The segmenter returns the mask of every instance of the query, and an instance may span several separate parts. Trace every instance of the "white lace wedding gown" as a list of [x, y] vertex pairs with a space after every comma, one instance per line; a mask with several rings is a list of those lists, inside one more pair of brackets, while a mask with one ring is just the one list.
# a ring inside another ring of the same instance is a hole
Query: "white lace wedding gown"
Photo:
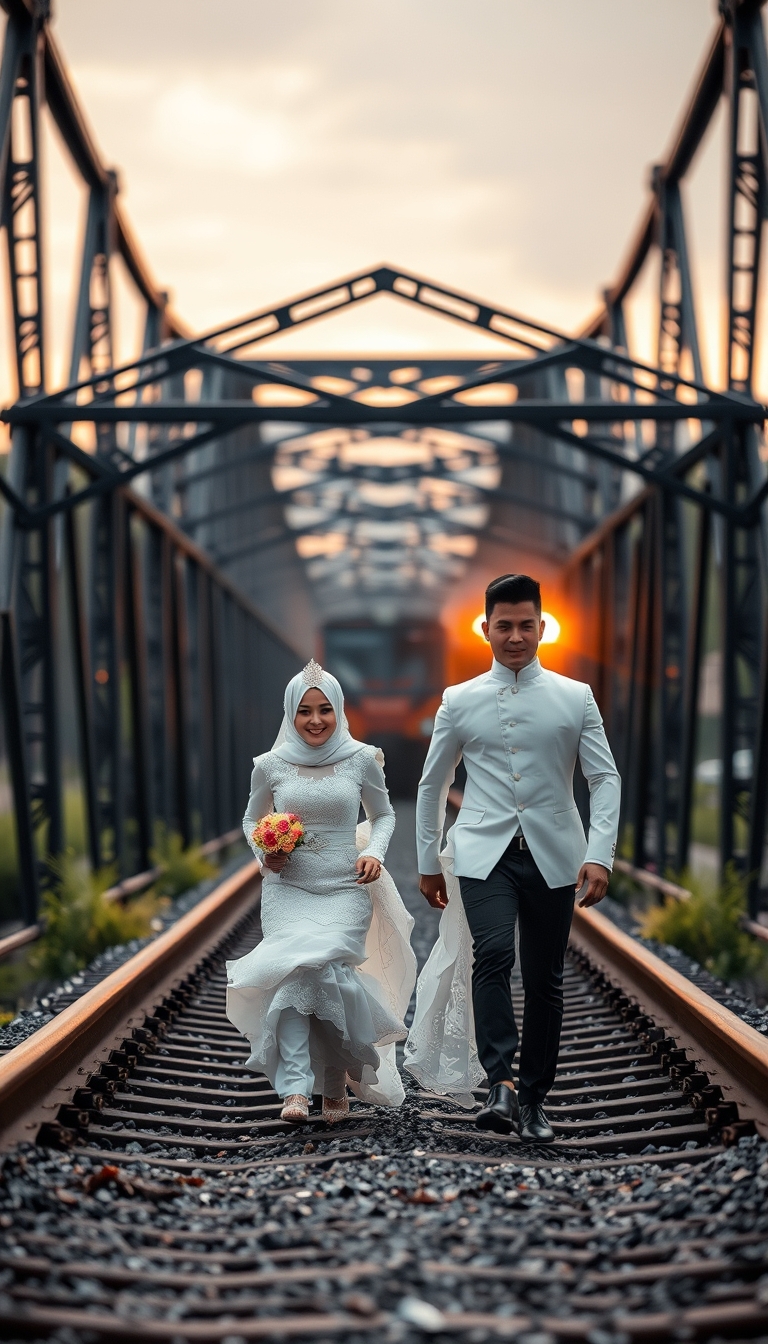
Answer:
[[[255, 759], [244, 829], [256, 856], [263, 857], [249, 838], [258, 820], [272, 810], [297, 813], [306, 827], [305, 844], [294, 852], [279, 875], [264, 869], [261, 911], [264, 940], [248, 955], [228, 963], [227, 1015], [252, 1045], [247, 1067], [265, 1073], [274, 1084], [278, 1055], [275, 1030], [281, 1011], [290, 1006], [311, 1017], [310, 1050], [316, 1092], [324, 1092], [325, 1069], [346, 1073], [350, 1087], [363, 1101], [398, 1106], [405, 1096], [395, 1060], [395, 1043], [407, 1035], [403, 1020], [415, 982], [416, 964], [409, 940], [413, 923], [387, 870], [372, 885], [356, 885], [355, 861], [361, 851], [383, 861], [395, 821], [382, 770], [383, 756], [371, 745], [333, 765], [318, 768], [293, 765], [272, 751]], [[357, 827], [361, 801], [369, 822]]]

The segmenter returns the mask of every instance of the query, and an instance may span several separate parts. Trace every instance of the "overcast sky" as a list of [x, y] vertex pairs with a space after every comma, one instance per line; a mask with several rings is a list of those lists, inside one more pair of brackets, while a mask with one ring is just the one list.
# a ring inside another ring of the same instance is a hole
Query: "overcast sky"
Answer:
[[[648, 165], [660, 158], [717, 18], [712, 0], [346, 0], [87, 0], [58, 0], [54, 27], [106, 161], [119, 167], [124, 202], [159, 282], [171, 289], [179, 313], [198, 329], [385, 259], [570, 329], [584, 321], [616, 269], [645, 199]], [[355, 320], [337, 319], [301, 336], [303, 346], [343, 349], [358, 344], [469, 349], [469, 340], [456, 327], [426, 325], [372, 306]], [[81, 212], [53, 147], [49, 152], [52, 267], [57, 331], [68, 318], [73, 288], [70, 261]], [[703, 158], [701, 189], [708, 207], [695, 231], [700, 272], [709, 273], [716, 259], [718, 152]]]

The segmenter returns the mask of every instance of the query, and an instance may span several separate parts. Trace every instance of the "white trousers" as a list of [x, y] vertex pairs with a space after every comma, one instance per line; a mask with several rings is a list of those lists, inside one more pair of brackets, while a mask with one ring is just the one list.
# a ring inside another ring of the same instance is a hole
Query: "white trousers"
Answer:
[[[282, 1010], [278, 1021], [276, 1035], [279, 1057], [275, 1078], [275, 1089], [282, 1100], [296, 1094], [311, 1098], [314, 1090], [315, 1080], [311, 1064], [309, 1043], [310, 1033], [310, 1017], [291, 1007]], [[346, 1095], [346, 1077], [343, 1071], [326, 1067], [323, 1091], [327, 1097], [337, 1099]]]

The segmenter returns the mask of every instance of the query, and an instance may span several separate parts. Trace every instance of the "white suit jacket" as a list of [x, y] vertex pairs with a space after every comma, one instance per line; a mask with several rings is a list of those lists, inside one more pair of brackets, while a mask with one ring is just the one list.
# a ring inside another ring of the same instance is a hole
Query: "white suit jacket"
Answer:
[[[517, 674], [495, 661], [490, 672], [444, 691], [418, 792], [416, 835], [420, 873], [440, 873], [439, 853], [448, 790], [462, 756], [468, 775], [463, 802], [453, 833], [456, 875], [485, 879], [499, 860], [519, 826], [547, 886], [554, 888], [574, 883], [583, 861], [596, 862], [612, 870], [619, 822], [620, 780], [590, 686], [543, 669], [537, 658]], [[573, 777], [577, 756], [590, 789], [590, 825], [588, 842], [573, 798]]]

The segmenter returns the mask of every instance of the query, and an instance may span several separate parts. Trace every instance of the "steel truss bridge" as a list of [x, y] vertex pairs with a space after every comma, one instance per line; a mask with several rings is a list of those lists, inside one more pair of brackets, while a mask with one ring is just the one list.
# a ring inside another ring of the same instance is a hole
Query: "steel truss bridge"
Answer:
[[[13, 443], [0, 485], [0, 670], [5, 760], [18, 852], [19, 920], [34, 922], [49, 859], [68, 843], [67, 791], [78, 790], [92, 864], [116, 862], [123, 877], [146, 867], [156, 822], [205, 840], [238, 824], [252, 755], [270, 745], [284, 682], [312, 646], [312, 621], [371, 614], [382, 621], [436, 614], [452, 582], [483, 557], [513, 569], [516, 556], [536, 554], [558, 568], [563, 596], [578, 615], [581, 642], [568, 670], [593, 683], [625, 782], [624, 840], [637, 867], [683, 870], [689, 860], [705, 701], [715, 696], [719, 866], [734, 862], [749, 875], [753, 913], [761, 902], [768, 803], [768, 488], [763, 405], [752, 395], [768, 148], [768, 60], [759, 3], [725, 3], [669, 156], [653, 173], [648, 208], [623, 270], [590, 326], [574, 337], [393, 266], [380, 265], [199, 336], [184, 330], [149, 273], [120, 206], [116, 177], [99, 158], [39, 0], [0, 0], [8, 16], [0, 77], [0, 166], [18, 397], [2, 414]], [[259, 357], [269, 338], [385, 295], [494, 337], [503, 353], [491, 359], [356, 360]], [[703, 380], [681, 186], [721, 101], [728, 125], [727, 386], [717, 391]], [[67, 387], [51, 393], [46, 374], [39, 138], [44, 106], [53, 118], [89, 196]], [[114, 367], [111, 268], [120, 255], [147, 310], [143, 354], [128, 365]], [[654, 257], [660, 270], [656, 364], [635, 359], [628, 345], [623, 305]], [[299, 595], [286, 632], [275, 625], [274, 591]]]

